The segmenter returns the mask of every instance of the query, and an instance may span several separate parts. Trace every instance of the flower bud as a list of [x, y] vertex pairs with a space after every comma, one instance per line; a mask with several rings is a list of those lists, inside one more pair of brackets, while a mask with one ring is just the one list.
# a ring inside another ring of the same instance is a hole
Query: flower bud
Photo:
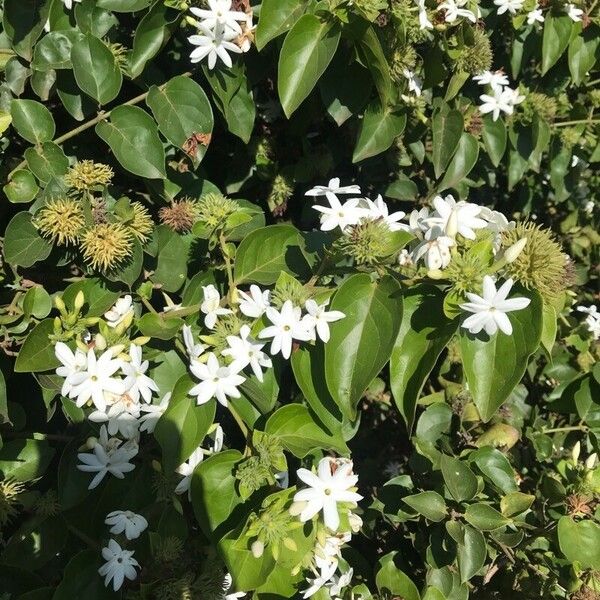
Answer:
[[254, 557], [258, 559], [259, 558], [263, 555], [264, 551], [264, 544], [261, 540], [257, 540], [252, 543], [251, 548], [252, 553]]
[[514, 262], [518, 257], [523, 250], [527, 242], [527, 238], [525, 237], [519, 240], [510, 246], [504, 253], [504, 257], [507, 264]]
[[439, 280], [445, 277], [444, 273], [439, 269], [432, 269], [427, 272], [427, 276], [431, 279]]
[[586, 469], [590, 470], [594, 469], [598, 461], [598, 458], [597, 453], [593, 453], [586, 459], [585, 464]]
[[573, 462], [577, 464], [581, 449], [581, 445], [579, 441], [577, 441], [575, 445], [573, 447], [571, 454]]
[[306, 501], [295, 501], [297, 502], [293, 502], [289, 509], [289, 511], [290, 515], [294, 516], [298, 516], [304, 509], [307, 503]]
[[458, 231], [458, 213], [456, 210], [452, 210], [446, 226], [446, 232], [445, 232], [448, 237], [455, 238]]
[[98, 442], [97, 438], [93, 436], [89, 436], [91, 437], [88, 437], [85, 443], [84, 448], [87, 449], [92, 450]]
[[85, 302], [85, 297], [83, 291], [80, 290], [77, 294], [75, 298], [74, 305], [75, 310], [78, 311], [82, 308]]
[[140, 336], [134, 339], [133, 338], [132, 343], [139, 346], [143, 346], [149, 342], [151, 338], [147, 336]]
[[58, 309], [61, 314], [66, 314], [66, 307], [64, 302], [61, 297], [57, 296], [54, 299], [54, 303], [56, 308]]
[[101, 334], [99, 333], [94, 336], [94, 342], [95, 348], [96, 348], [100, 351], [106, 350], [107, 344], [105, 337]]

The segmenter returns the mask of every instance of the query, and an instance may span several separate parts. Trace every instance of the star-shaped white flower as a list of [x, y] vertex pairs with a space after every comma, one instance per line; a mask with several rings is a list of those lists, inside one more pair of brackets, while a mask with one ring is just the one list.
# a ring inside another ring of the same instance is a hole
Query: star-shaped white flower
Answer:
[[433, 29], [433, 25], [428, 17], [427, 12], [425, 5], [425, 0], [416, 0], [418, 6], [419, 12], [419, 25], [421, 30]]
[[272, 338], [270, 350], [272, 356], [280, 352], [284, 358], [288, 359], [291, 354], [293, 340], [304, 341], [311, 341], [312, 335], [303, 321], [300, 307], [295, 307], [290, 300], [286, 300], [283, 305], [280, 311], [273, 307], [269, 307], [266, 312], [267, 318], [271, 321], [272, 325], [265, 328], [259, 333], [259, 339], [265, 339]]
[[203, 460], [204, 456], [204, 452], [203, 447], [199, 446], [190, 456], [187, 461], [181, 464], [175, 471], [179, 474], [183, 476], [183, 478], [178, 484], [175, 489], [175, 493], [182, 494], [188, 491], [188, 497], [191, 497], [191, 488], [190, 490], [192, 476], [195, 469]]
[[337, 195], [360, 194], [361, 192], [359, 185], [340, 186], [340, 178], [332, 178], [329, 182], [327, 186], [323, 186], [319, 185], [314, 187], [306, 192], [305, 195], [314, 197], [325, 196], [331, 201], [331, 197], [335, 197], [337, 201]]
[[327, 200], [331, 203], [329, 207], [314, 204], [312, 208], [322, 213], [320, 229], [323, 231], [330, 231], [338, 227], [343, 231], [349, 226], [357, 224], [362, 218], [368, 214], [367, 210], [360, 206], [361, 198], [353, 198], [348, 200], [342, 205], [336, 195], [327, 195]]
[[159, 404], [147, 404], [141, 405], [140, 409], [144, 414], [139, 418], [140, 432], [152, 433], [153, 432], [158, 421], [168, 407], [171, 397], [171, 392], [168, 392], [162, 399]]
[[410, 70], [405, 68], [403, 72], [404, 77], [408, 80], [408, 89], [414, 93], [417, 97], [420, 97], [422, 92], [422, 81], [414, 72]]
[[124, 532], [127, 539], [132, 540], [138, 538], [143, 531], [147, 528], [148, 522], [143, 516], [128, 510], [124, 511], [118, 510], [109, 513], [105, 520], [105, 524], [110, 526], [109, 532], [116, 535]]
[[509, 84], [508, 78], [501, 70], [493, 72], [488, 70], [483, 72], [478, 75], [473, 77], [473, 80], [477, 82], [480, 85], [489, 85], [493, 88], [501, 88], [501, 87]]
[[196, 34], [188, 37], [188, 41], [197, 47], [190, 53], [190, 62], [197, 63], [207, 58], [207, 63], [210, 70], [214, 68], [218, 58], [228, 67], [232, 68], [232, 59], [227, 52], [242, 53], [241, 48], [231, 41], [238, 35], [235, 33], [226, 33], [218, 27], [214, 31], [206, 28], [201, 25], [199, 30], [202, 35]]
[[249, 365], [257, 379], [262, 382], [263, 378], [262, 368], [268, 368], [272, 367], [272, 361], [262, 350], [265, 344], [261, 344], [252, 339], [250, 335], [251, 331], [249, 325], [243, 325], [240, 329], [239, 336], [227, 336], [228, 348], [222, 351], [222, 355], [228, 356], [233, 360], [232, 367], [234, 371], [239, 372]]
[[242, 33], [242, 31], [238, 21], [246, 21], [246, 15], [244, 12], [231, 10], [232, 0], [208, 0], [209, 9], [202, 9], [195, 7], [191, 7], [190, 10], [194, 15], [202, 19], [202, 24], [206, 29], [213, 30], [218, 28], [222, 28], [231, 33], [238, 35]]
[[491, 113], [493, 121], [496, 121], [502, 112], [508, 115], [513, 114], [514, 110], [513, 109], [514, 105], [512, 101], [514, 98], [514, 91], [508, 92], [502, 88], [496, 87], [492, 89], [492, 95], [488, 94], [483, 94], [479, 96], [483, 104], [479, 107], [480, 112], [483, 114]]
[[439, 4], [437, 10], [438, 11], [445, 10], [445, 21], [451, 23], [457, 20], [457, 18], [462, 17], [466, 18], [476, 24], [477, 18], [473, 12], [463, 8], [468, 2], [468, 0], [446, 0]]
[[73, 376], [85, 370], [87, 365], [87, 358], [84, 352], [77, 348], [74, 353], [64, 342], [57, 342], [55, 346], [55, 354], [57, 358], [63, 366], [57, 368], [55, 373], [64, 379], [61, 391], [61, 396], [68, 396], [72, 388], [72, 384]]
[[332, 579], [337, 568], [337, 564], [331, 564], [322, 569], [318, 573], [315, 572], [316, 577], [307, 579], [307, 583], [309, 583], [309, 587], [303, 592], [302, 598], [305, 600], [313, 596]]
[[454, 237], [457, 233], [470, 240], [476, 240], [476, 235], [475, 230], [484, 228], [488, 225], [484, 219], [480, 218], [481, 211], [481, 207], [475, 204], [462, 201], [456, 202], [453, 196], [449, 194], [444, 198], [437, 196], [432, 200], [437, 213], [428, 219], [428, 223], [432, 226], [438, 226], [447, 236]]
[[237, 388], [246, 380], [239, 373], [238, 365], [233, 364], [229, 366], [221, 366], [215, 354], [211, 352], [208, 356], [206, 364], [199, 362], [192, 363], [190, 366], [192, 373], [201, 381], [189, 391], [189, 395], [196, 396], [196, 400], [198, 405], [204, 404], [214, 397], [224, 406], [228, 405], [227, 397], [240, 398], [240, 393]]
[[200, 307], [201, 312], [205, 314], [204, 323], [209, 329], [213, 329], [215, 327], [218, 316], [226, 315], [232, 313], [231, 309], [220, 308], [220, 302], [221, 298], [219, 292], [213, 284], [209, 284], [208, 286], [202, 286], [203, 288], [204, 299]]
[[306, 469], [302, 468], [297, 471], [298, 478], [310, 487], [297, 491], [294, 497], [294, 502], [307, 502], [300, 514], [300, 521], [306, 522], [322, 511], [325, 525], [332, 531], [337, 531], [340, 521], [337, 505], [339, 503], [348, 503], [355, 504], [363, 497], [351, 489], [357, 485], [358, 477], [352, 473], [353, 463], [347, 459], [337, 459], [330, 457], [325, 457], [318, 462], [317, 475]]
[[570, 3], [565, 5], [565, 7], [567, 14], [574, 22], [578, 22], [582, 21], [582, 19], [584, 12], [581, 8], [577, 8], [574, 4]]
[[423, 258], [428, 269], [431, 270], [437, 270], [446, 268], [451, 263], [451, 253], [450, 248], [455, 245], [455, 239], [445, 235], [439, 227], [433, 227], [425, 233], [425, 239], [413, 250], [413, 261], [416, 262]]
[[107, 588], [112, 580], [113, 588], [115, 592], [121, 588], [125, 578], [133, 580], [138, 576], [135, 568], [140, 566], [138, 562], [133, 558], [134, 551], [124, 550], [114, 539], [110, 539], [107, 546], [102, 549], [102, 556], [106, 562], [97, 570], [100, 575], [105, 577], [104, 583]]
[[510, 14], [515, 15], [522, 7], [524, 3], [524, 0], [494, 0], [494, 4], [498, 7], [497, 14], [501, 15], [508, 11]]
[[326, 344], [330, 338], [330, 332], [329, 323], [337, 321], [345, 317], [344, 313], [336, 310], [332, 311], [326, 311], [329, 300], [319, 305], [314, 299], [308, 299], [305, 304], [305, 308], [308, 314], [303, 317], [303, 321], [309, 330], [315, 331], [321, 340]]
[[527, 17], [527, 24], [532, 25], [537, 22], [542, 23], [545, 21], [542, 11], [537, 3], [534, 9], [528, 12]]
[[182, 333], [185, 347], [190, 361], [194, 361], [198, 359], [204, 352], [206, 348], [205, 344], [196, 343], [193, 336], [191, 327], [188, 325], [184, 325], [182, 329]]
[[111, 402], [107, 407], [105, 411], [97, 410], [88, 415], [88, 419], [93, 422], [100, 423], [107, 423], [107, 430], [110, 435], [115, 435], [118, 433], [123, 437], [130, 440], [136, 436], [139, 428], [140, 405], [138, 401], [134, 401], [127, 393], [119, 396], [111, 394], [105, 394], [106, 402]]
[[238, 294], [241, 299], [239, 306], [241, 312], [246, 316], [253, 318], [259, 318], [266, 310], [270, 305], [270, 291], [267, 289], [262, 291], [258, 285], [252, 284], [248, 293], [238, 289]]
[[122, 371], [127, 377], [126, 381], [130, 382], [130, 387], [125, 391], [133, 401], [138, 402], [141, 396], [146, 403], [152, 402], [152, 393], [160, 391], [155, 381], [145, 374], [149, 367], [149, 361], [142, 361], [142, 347], [131, 343], [129, 351], [130, 361], [128, 362], [123, 361], [122, 366]]
[[469, 302], [460, 305], [460, 308], [468, 312], [475, 313], [463, 320], [462, 327], [468, 329], [470, 333], [477, 334], [483, 329], [490, 336], [495, 334], [499, 329], [507, 335], [511, 335], [513, 330], [512, 325], [506, 313], [524, 309], [530, 304], [530, 299], [521, 297], [506, 299], [513, 285], [513, 279], [507, 279], [496, 291], [496, 286], [492, 277], [486, 275], [483, 279], [483, 297], [473, 293], [466, 293]]
[[127, 295], [118, 299], [112, 308], [103, 315], [108, 327], [115, 328], [133, 312], [133, 303], [131, 295]]

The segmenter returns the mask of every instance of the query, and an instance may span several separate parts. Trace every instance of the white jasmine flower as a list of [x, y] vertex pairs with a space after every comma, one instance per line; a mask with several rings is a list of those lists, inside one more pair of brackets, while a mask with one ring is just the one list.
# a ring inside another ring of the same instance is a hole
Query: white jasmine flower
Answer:
[[310, 597], [317, 593], [324, 585], [332, 579], [337, 568], [337, 564], [332, 564], [325, 569], [320, 571], [317, 577], [311, 579], [307, 579], [307, 583], [311, 586], [303, 592], [303, 599], [305, 600]]
[[380, 194], [374, 201], [366, 199], [368, 206], [368, 216], [374, 219], [382, 219], [388, 226], [391, 231], [397, 231], [401, 230], [408, 231], [410, 226], [399, 222], [406, 216], [406, 213], [399, 211], [389, 214], [389, 209], [387, 205]]
[[105, 520], [105, 524], [111, 526], [109, 532], [113, 534], [119, 534], [123, 532], [128, 540], [132, 540], [138, 538], [143, 531], [147, 528], [148, 522], [143, 516], [128, 510], [127, 511], [117, 510], [109, 513]]
[[329, 207], [314, 204], [312, 208], [322, 213], [320, 227], [322, 231], [330, 231], [338, 227], [343, 231], [349, 226], [357, 224], [368, 212], [359, 206], [361, 198], [355, 198], [348, 200], [342, 205], [336, 195], [328, 195], [327, 198], [330, 204]]
[[93, 449], [93, 453], [78, 453], [78, 458], [83, 464], [77, 465], [78, 470], [97, 473], [89, 484], [88, 489], [93, 489], [101, 482], [107, 473], [111, 473], [114, 476], [120, 479], [124, 479], [124, 474], [133, 470], [136, 467], [128, 461], [138, 454], [138, 449], [136, 444], [131, 442], [124, 443], [116, 438], [108, 438], [107, 429], [102, 425], [99, 438], [95, 444]]
[[86, 369], [70, 376], [72, 388], [69, 396], [76, 399], [76, 405], [81, 408], [91, 399], [98, 410], [104, 411], [106, 406], [105, 391], [121, 396], [129, 386], [129, 382], [118, 379], [112, 376], [122, 367], [122, 361], [113, 357], [114, 348], [109, 348], [97, 359], [92, 349], [88, 350]]
[[201, 305], [200, 311], [205, 314], [204, 323], [209, 329], [213, 329], [215, 327], [218, 316], [230, 314], [233, 312], [229, 309], [221, 308], [220, 303], [221, 298], [219, 292], [213, 284], [209, 284], [208, 286], [203, 286], [204, 300]]
[[463, 8], [468, 2], [468, 0], [446, 0], [439, 4], [437, 10], [438, 11], [444, 10], [445, 14], [444, 18], [446, 22], [453, 23], [459, 17], [463, 17], [476, 24], [477, 18], [473, 12]]
[[514, 114], [513, 113], [514, 90], [506, 90], [496, 87], [492, 89], [492, 95], [486, 94], [480, 95], [480, 99], [483, 103], [479, 108], [480, 112], [484, 114], [491, 113], [494, 121], [496, 121], [502, 112], [508, 115]]
[[294, 307], [290, 300], [286, 300], [283, 305], [280, 312], [273, 307], [267, 308], [266, 312], [267, 318], [271, 321], [272, 325], [265, 328], [259, 333], [259, 338], [263, 339], [272, 338], [270, 350], [272, 356], [280, 352], [284, 358], [288, 359], [291, 354], [293, 340], [306, 341], [310, 341], [312, 337], [311, 333], [307, 328], [301, 317], [301, 311], [300, 307]]
[[452, 195], [447, 195], [446, 197], [436, 196], [433, 201], [437, 214], [427, 220], [430, 225], [439, 227], [446, 235], [453, 237], [458, 233], [467, 239], [476, 240], [476, 235], [475, 230], [487, 227], [487, 222], [480, 217], [481, 207], [475, 204], [469, 203], [462, 201], [457, 202]]
[[428, 17], [427, 12], [425, 5], [425, 0], [416, 0], [418, 5], [419, 13], [419, 25], [421, 30], [429, 29], [433, 29], [433, 25]]
[[334, 575], [330, 581], [326, 586], [332, 599], [335, 600], [337, 596], [341, 595], [343, 589], [350, 585], [353, 575], [353, 569], [350, 567], [348, 571], [338, 576]]
[[581, 159], [576, 155], [574, 153], [571, 160], [571, 167], [574, 167], [578, 165]]
[[263, 291], [258, 285], [252, 284], [248, 293], [238, 290], [238, 294], [241, 298], [240, 305], [239, 303], [240, 310], [244, 315], [253, 318], [259, 318], [266, 310], [270, 305], [270, 291], [267, 289]]
[[240, 47], [231, 41], [237, 36], [237, 33], [225, 33], [222, 28], [217, 27], [214, 31], [206, 28], [201, 23], [199, 30], [203, 35], [194, 34], [188, 37], [188, 41], [192, 44], [198, 47], [193, 50], [190, 55], [190, 62], [197, 63], [206, 58], [208, 66], [211, 70], [215, 67], [218, 57], [227, 67], [232, 68], [232, 60], [227, 52], [241, 53], [242, 51]]
[[498, 7], [497, 14], [501, 15], [508, 11], [510, 14], [515, 15], [522, 7], [524, 3], [524, 0], [494, 0], [494, 4]]
[[585, 12], [581, 9], [577, 8], [574, 4], [570, 3], [564, 5], [568, 15], [574, 22], [578, 22], [582, 21], [582, 17]]
[[530, 299], [521, 297], [506, 299], [513, 285], [513, 280], [509, 278], [496, 291], [496, 286], [492, 277], [486, 275], [483, 279], [483, 297], [473, 293], [467, 293], [466, 295], [470, 302], [461, 304], [460, 308], [474, 314], [465, 319], [461, 326], [469, 330], [473, 334], [478, 334], [483, 328], [489, 336], [494, 335], [499, 329], [507, 335], [512, 335], [512, 325], [506, 313], [526, 308], [530, 303]]
[[320, 305], [314, 300], [310, 299], [305, 302], [305, 307], [308, 313], [304, 316], [303, 321], [309, 330], [315, 331], [320, 339], [326, 344], [330, 338], [330, 332], [329, 323], [337, 321], [347, 316], [342, 311], [325, 311], [329, 303], [329, 299]]
[[579, 305], [576, 309], [579, 312], [586, 314], [585, 323], [589, 332], [590, 332], [595, 340], [600, 339], [600, 314], [597, 309], [598, 308], [594, 305], [587, 307]]
[[100, 575], [105, 577], [104, 583], [107, 588], [111, 581], [113, 582], [113, 590], [116, 591], [120, 589], [125, 579], [133, 580], [138, 576], [135, 568], [140, 566], [138, 562], [133, 558], [134, 551], [124, 550], [114, 539], [110, 539], [107, 546], [102, 549], [102, 556], [106, 562], [97, 570]]
[[243, 12], [231, 10], [232, 0], [208, 0], [209, 9], [202, 9], [191, 6], [190, 10], [194, 15], [202, 19], [202, 25], [209, 30], [214, 30], [221, 27], [225, 30], [240, 35], [242, 31], [238, 21], [246, 21], [246, 14]]
[[142, 432], [152, 433], [153, 432], [158, 421], [168, 407], [171, 397], [171, 392], [167, 392], [159, 404], [147, 404], [141, 405], [140, 410], [145, 414], [140, 417], [139, 422], [139, 430]]
[[142, 347], [131, 343], [129, 351], [130, 362], [122, 362], [122, 371], [127, 377], [127, 381], [131, 383], [126, 392], [134, 402], [139, 402], [140, 395], [146, 403], [150, 403], [152, 399], [152, 392], [158, 392], [159, 389], [155, 381], [145, 374], [149, 366], [148, 360], [142, 361]]
[[227, 573], [224, 578], [223, 587], [225, 595], [224, 600], [237, 600], [241, 598], [245, 598], [247, 593], [243, 592], [233, 592], [229, 593], [232, 589], [233, 584], [231, 574]]
[[197, 360], [204, 352], [206, 348], [205, 344], [196, 343], [193, 337], [192, 330], [189, 325], [184, 325], [182, 329], [183, 338], [186, 351], [191, 361]]
[[480, 85], [489, 85], [493, 88], [501, 88], [501, 87], [509, 84], [508, 78], [501, 70], [493, 72], [488, 70], [478, 75], [473, 77], [473, 80], [477, 82]]
[[189, 391], [189, 395], [196, 396], [197, 404], [200, 405], [205, 403], [214, 397], [224, 406], [228, 405], [227, 397], [240, 398], [240, 393], [237, 388], [246, 380], [239, 373], [238, 365], [234, 364], [227, 366], [221, 366], [215, 354], [210, 352], [206, 364], [198, 362], [191, 364], [190, 368], [192, 372], [201, 382], [195, 386]]
[[439, 227], [434, 227], [425, 234], [425, 239], [413, 250], [413, 260], [416, 262], [423, 258], [428, 269], [431, 270], [437, 270], [446, 268], [450, 264], [451, 258], [450, 248], [455, 245], [454, 239], [445, 235]]
[[349, 542], [352, 536], [350, 532], [345, 532], [343, 533], [326, 537], [324, 545], [318, 542], [315, 546], [314, 558], [315, 564], [320, 571], [324, 571], [332, 564], [338, 565], [339, 558], [341, 555], [341, 550], [344, 544]]
[[537, 3], [536, 4], [535, 8], [529, 12], [528, 11], [527, 18], [527, 24], [532, 25], [536, 22], [543, 23], [545, 19], [544, 18], [542, 11]]
[[127, 295], [118, 299], [112, 308], [103, 315], [108, 327], [115, 328], [131, 314], [133, 313], [133, 303], [131, 295]]
[[[114, 435], [118, 433], [128, 440], [136, 436], [139, 426], [140, 406], [137, 400], [133, 400], [127, 393], [120, 396], [114, 396], [115, 400], [109, 405], [105, 411], [97, 410], [92, 412], [88, 417], [92, 422], [101, 423], [107, 423], [107, 430], [110, 435]], [[112, 398], [113, 394], [104, 394], [108, 401]]]
[[257, 27], [253, 22], [253, 13], [251, 12], [245, 14], [244, 30], [242, 34], [236, 41], [243, 53], [250, 51], [255, 34], [255, 31]]
[[310, 487], [297, 492], [294, 497], [294, 502], [307, 502], [300, 515], [300, 521], [305, 522], [311, 519], [318, 513], [322, 511], [325, 525], [332, 531], [337, 531], [340, 522], [337, 505], [339, 502], [356, 504], [363, 497], [352, 490], [359, 478], [352, 473], [353, 462], [347, 459], [325, 457], [318, 462], [317, 475], [306, 469], [302, 468], [297, 471], [298, 478]]
[[204, 456], [204, 451], [200, 445], [184, 463], [179, 466], [176, 470], [177, 473], [183, 476], [183, 478], [178, 484], [175, 489], [175, 493], [182, 494], [187, 491], [188, 493], [188, 498], [191, 498], [191, 488], [190, 490], [192, 476], [195, 469], [203, 460]]
[[57, 368], [55, 373], [64, 379], [61, 391], [61, 396], [68, 396], [72, 388], [72, 383], [73, 375], [84, 371], [87, 365], [86, 353], [77, 348], [74, 353], [64, 342], [57, 342], [55, 346], [55, 354], [57, 358], [63, 366]]
[[518, 89], [513, 89], [507, 86], [506, 86], [503, 91], [507, 98], [509, 103], [514, 107], [515, 105], [519, 104], [525, 100], [525, 96], [520, 93]]
[[426, 233], [430, 228], [428, 222], [429, 216], [429, 208], [424, 207], [419, 210], [413, 210], [409, 217], [409, 231], [415, 235], [422, 238], [424, 233]]
[[329, 182], [327, 186], [316, 186], [306, 192], [305, 195], [315, 197], [322, 196], [326, 196], [331, 203], [331, 197], [335, 197], [337, 201], [337, 195], [360, 194], [361, 192], [359, 185], [340, 186], [340, 178], [332, 178]]
[[265, 344], [256, 343], [250, 336], [250, 326], [244, 325], [240, 329], [239, 336], [227, 336], [227, 342], [230, 347], [222, 351], [222, 355], [231, 357], [233, 360], [232, 366], [235, 373], [242, 370], [249, 364], [253, 372], [259, 381], [263, 381], [262, 367], [268, 368], [272, 367], [272, 361], [262, 350]]
[[422, 92], [422, 81], [414, 72], [410, 70], [405, 68], [403, 72], [404, 77], [408, 80], [408, 89], [414, 93], [417, 97], [420, 97]]
[[410, 266], [413, 264], [413, 260], [411, 255], [409, 251], [405, 249], [402, 249], [398, 257], [398, 262], [400, 266]]
[[486, 220], [487, 222], [486, 228], [494, 234], [493, 243], [494, 252], [496, 253], [500, 250], [502, 241], [502, 232], [515, 228], [515, 222], [511, 221], [509, 222], [505, 215], [501, 212], [492, 210], [486, 207], [481, 207], [481, 212], [479, 216]]
[[594, 211], [595, 207], [595, 203], [593, 200], [589, 200], [584, 204], [583, 211], [588, 215], [592, 215]]

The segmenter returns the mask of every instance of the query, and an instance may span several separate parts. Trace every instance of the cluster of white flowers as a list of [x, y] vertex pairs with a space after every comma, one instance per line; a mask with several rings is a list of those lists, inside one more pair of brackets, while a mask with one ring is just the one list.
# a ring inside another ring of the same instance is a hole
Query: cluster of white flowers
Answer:
[[191, 63], [196, 63], [206, 59], [209, 69], [213, 69], [219, 58], [227, 67], [232, 68], [232, 62], [229, 52], [238, 53], [246, 52], [250, 50], [254, 30], [252, 9], [248, 13], [232, 10], [232, 0], [208, 0], [208, 10], [191, 6], [190, 10], [199, 20], [189, 16], [186, 20], [197, 28], [198, 33], [188, 37], [188, 41], [196, 47], [190, 54]]
[[501, 71], [492, 72], [486, 71], [472, 78], [480, 85], [485, 85], [490, 87], [490, 93], [480, 95], [480, 99], [483, 103], [479, 108], [480, 112], [484, 114], [491, 113], [494, 121], [496, 121], [502, 112], [508, 115], [512, 115], [514, 111], [514, 107], [524, 101], [526, 97], [519, 93], [519, 90], [509, 87], [509, 81], [507, 76]]
[[[311, 597], [324, 587], [328, 590], [331, 598], [336, 598], [344, 587], [350, 584], [352, 576], [352, 568], [337, 576], [342, 546], [350, 541], [352, 534], [360, 529], [363, 523], [360, 517], [351, 511], [362, 498], [355, 490], [359, 478], [353, 472], [353, 463], [350, 459], [325, 457], [319, 461], [316, 474], [306, 469], [302, 468], [297, 471], [297, 477], [308, 486], [294, 494], [294, 502], [290, 510], [291, 514], [298, 515], [302, 522], [309, 521], [321, 512], [327, 534], [322, 542], [317, 542], [314, 553], [314, 563], [311, 568], [315, 576], [308, 579], [309, 587], [303, 593], [303, 599]], [[339, 508], [345, 508], [350, 530], [341, 532]]]
[[[108, 587], [112, 580], [113, 591], [119, 591], [125, 579], [134, 580], [137, 576], [136, 567], [140, 567], [139, 563], [133, 557], [134, 551], [123, 549], [116, 540], [110, 539], [107, 546], [102, 549], [102, 556], [106, 562], [98, 569], [98, 573], [105, 578], [104, 584]], [[109, 526], [110, 533], [116, 535], [123, 533], [127, 540], [137, 539], [148, 526], [147, 520], [141, 515], [128, 511], [117, 510], [108, 514], [104, 523]]]
[[584, 321], [588, 330], [592, 335], [594, 340], [600, 340], [600, 313], [595, 305], [592, 305], [588, 307], [582, 306], [578, 306], [576, 311], [586, 314], [585, 321]]
[[438, 11], [444, 11], [444, 20], [448, 23], [454, 23], [459, 18], [465, 18], [473, 23], [477, 23], [477, 19], [481, 17], [481, 14], [477, 6], [477, 14], [474, 12], [465, 8], [463, 8], [469, 4], [469, 0], [445, 0], [439, 4], [436, 10]]
[[[285, 301], [279, 309], [272, 305], [269, 290], [264, 290], [253, 284], [248, 291], [237, 290], [239, 299], [238, 308], [240, 313], [255, 322], [243, 324], [237, 335], [226, 336], [228, 347], [221, 352], [220, 358], [204, 344], [196, 342], [190, 326], [183, 326], [183, 339], [189, 359], [190, 372], [200, 381], [189, 391], [190, 395], [195, 396], [198, 404], [203, 404], [214, 398], [224, 406], [228, 406], [228, 398], [240, 398], [239, 386], [247, 379], [240, 373], [249, 368], [259, 381], [263, 381], [263, 369], [272, 368], [272, 360], [263, 350], [267, 342], [258, 340], [270, 340], [269, 352], [273, 355], [281, 354], [285, 359], [289, 359], [294, 341], [312, 342], [318, 338], [326, 343], [330, 337], [329, 323], [343, 318], [344, 314], [339, 311], [327, 311], [328, 301], [318, 303], [312, 299], [306, 300], [304, 307], [296, 306], [289, 300]], [[232, 309], [221, 307], [221, 297], [215, 286], [211, 284], [203, 287], [203, 300], [200, 311], [204, 314], [204, 325], [209, 329], [214, 329], [219, 318], [234, 313]], [[255, 324], [264, 314], [270, 324], [258, 332], [257, 339], [252, 334]]]

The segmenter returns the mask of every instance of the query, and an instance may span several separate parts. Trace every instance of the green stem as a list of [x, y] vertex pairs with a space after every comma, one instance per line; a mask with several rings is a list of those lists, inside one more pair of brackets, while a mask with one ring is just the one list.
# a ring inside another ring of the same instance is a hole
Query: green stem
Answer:
[[580, 431], [585, 432], [589, 430], [589, 427], [584, 425], [580, 425], [578, 426], [569, 426], [542, 430], [542, 432], [546, 434], [551, 433], [567, 432], [574, 431]]
[[574, 125], [581, 124], [585, 124], [600, 123], [600, 119], [593, 119], [589, 118], [587, 119], [575, 120], [559, 122], [553, 124], [553, 127], [561, 127]]
[[228, 290], [227, 295], [228, 303], [231, 304], [231, 294], [235, 286], [233, 274], [233, 268], [229, 257], [226, 248], [226, 241], [224, 236], [222, 232], [219, 235], [219, 243], [223, 257], [225, 261], [228, 283]]
[[[99, 123], [109, 118], [113, 109], [106, 111], [101, 111], [97, 116], [60, 136], [52, 142], [58, 145], [74, 137]], [[144, 101], [149, 94], [149, 90], [123, 103], [119, 106], [130, 106], [138, 104]], [[8, 181], [16, 171], [22, 169], [27, 165], [27, 161], [24, 160], [8, 174]], [[190, 72], [186, 72], [180, 75], [187, 78], [193, 74]], [[162, 90], [168, 82], [166, 82], [158, 88]]]
[[140, 296], [140, 298], [142, 302], [151, 313], [157, 314], [157, 312], [155, 309], [147, 299], [142, 296]]
[[244, 436], [247, 441], [249, 435], [249, 431], [246, 425], [241, 418], [230, 402], [228, 404], [228, 408], [231, 414], [238, 425]]

